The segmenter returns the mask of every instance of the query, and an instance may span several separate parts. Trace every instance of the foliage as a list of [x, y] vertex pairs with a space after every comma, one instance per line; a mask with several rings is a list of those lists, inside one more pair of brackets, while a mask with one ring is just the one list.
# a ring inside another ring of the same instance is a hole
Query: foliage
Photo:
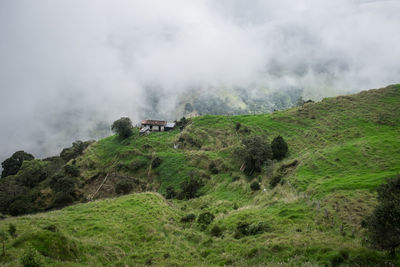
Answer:
[[130, 118], [126, 117], [121, 117], [121, 118], [113, 122], [112, 126], [111, 127], [112, 131], [118, 134], [120, 137], [125, 139], [133, 134], [133, 128], [132, 123]]
[[213, 174], [218, 174], [219, 171], [214, 161], [211, 161], [209, 165], [209, 171]]
[[242, 238], [240, 237], [247, 236], [261, 234], [265, 232], [271, 231], [271, 229], [267, 223], [263, 222], [254, 223], [250, 224], [251, 223], [240, 221], [242, 222], [238, 222], [234, 236], [237, 239]]
[[271, 147], [273, 155], [273, 159], [280, 160], [286, 157], [288, 153], [288, 146], [284, 139], [279, 135], [280, 136], [275, 137], [272, 142], [271, 145]]
[[1, 165], [3, 169], [1, 175], [2, 178], [7, 176], [16, 174], [19, 170], [21, 167], [23, 162], [26, 161], [33, 160], [34, 158], [32, 155], [23, 151], [17, 151], [9, 158], [3, 161]]
[[210, 212], [202, 212], [198, 217], [197, 222], [200, 226], [202, 230], [206, 229], [209, 224], [214, 220], [215, 216]]
[[80, 175], [80, 171], [78, 167], [74, 165], [65, 165], [64, 168], [64, 170], [66, 174], [71, 176], [74, 177], [78, 177]]
[[60, 154], [60, 157], [66, 162], [71, 161], [69, 160], [74, 159], [81, 155], [82, 155], [83, 151], [94, 141], [87, 141], [83, 142], [83, 141], [78, 140], [72, 143], [72, 147], [66, 148], [63, 149]]
[[260, 172], [263, 166], [267, 161], [267, 160], [272, 158], [272, 154], [271, 147], [265, 140], [265, 139], [260, 136], [254, 136], [242, 140], [243, 147], [236, 151], [237, 156], [244, 162], [244, 171], [247, 175], [251, 176], [255, 172]]
[[196, 177], [190, 177], [184, 181], [181, 185], [180, 199], [189, 199], [193, 198], [198, 197], [199, 193], [199, 189], [204, 185], [202, 180], [200, 178]]
[[115, 192], [120, 195], [122, 194], [124, 195], [130, 193], [133, 189], [133, 183], [128, 180], [125, 179], [123, 180], [118, 181], [115, 187]]
[[15, 225], [11, 223], [9, 225], [8, 232], [11, 237], [15, 238], [17, 237], [16, 230], [17, 230]]
[[252, 191], [256, 191], [260, 190], [260, 186], [259, 182], [255, 181], [253, 181], [250, 185], [250, 187]]
[[168, 186], [166, 189], [165, 198], [167, 199], [171, 199], [177, 196], [177, 194], [175, 190], [172, 186]]
[[188, 214], [184, 216], [181, 218], [181, 222], [185, 223], [192, 222], [196, 219], [196, 215], [192, 213]]
[[388, 250], [393, 257], [395, 256], [395, 251], [396, 247], [400, 246], [400, 175], [395, 178], [391, 179], [385, 184], [381, 185], [378, 189], [378, 199], [379, 203], [372, 214], [365, 219], [364, 225], [368, 230], [369, 239], [373, 246], [378, 249]]
[[27, 187], [32, 188], [42, 181], [47, 178], [47, 173], [43, 162], [39, 160], [32, 160], [30, 161], [26, 161], [22, 164], [17, 180], [20, 184]]
[[155, 157], [152, 162], [152, 168], [154, 169], [160, 166], [162, 162], [162, 159], [159, 157]]
[[67, 192], [74, 191], [75, 185], [77, 184], [77, 180], [75, 178], [69, 177], [65, 177], [62, 175], [58, 174], [58, 175], [53, 176], [51, 180], [50, 181], [50, 187], [56, 192]]
[[280, 175], [276, 175], [275, 177], [274, 175], [270, 181], [270, 185], [271, 189], [272, 189], [276, 186], [281, 182], [282, 178]]
[[44, 266], [42, 262], [41, 258], [39, 254], [32, 246], [28, 246], [21, 258], [20, 262], [23, 267], [39, 267]]
[[212, 236], [219, 237], [221, 236], [223, 231], [222, 230], [218, 225], [214, 225], [211, 229], [210, 233], [211, 233]]

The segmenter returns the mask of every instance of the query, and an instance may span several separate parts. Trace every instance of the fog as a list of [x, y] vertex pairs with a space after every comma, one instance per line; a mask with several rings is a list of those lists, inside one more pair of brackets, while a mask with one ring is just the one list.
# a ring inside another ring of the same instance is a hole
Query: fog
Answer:
[[164, 118], [171, 118], [180, 96], [192, 90], [210, 91], [222, 86], [246, 88], [256, 92], [260, 89], [274, 91], [290, 87], [303, 88], [304, 97], [318, 100], [324, 97], [382, 87], [400, 81], [400, 1], [324, 0], [281, 0], [277, 1], [213, 0], [196, 1], [158, 0], [134, 1], [42, 0], [1, 0], [0, 8], [0, 162], [17, 150], [25, 150], [39, 157], [55, 154], [75, 140], [99, 137], [107, 133], [92, 131], [99, 122], [109, 123], [122, 116], [128, 116], [135, 122], [145, 118], [149, 96], [153, 94], [160, 96]]

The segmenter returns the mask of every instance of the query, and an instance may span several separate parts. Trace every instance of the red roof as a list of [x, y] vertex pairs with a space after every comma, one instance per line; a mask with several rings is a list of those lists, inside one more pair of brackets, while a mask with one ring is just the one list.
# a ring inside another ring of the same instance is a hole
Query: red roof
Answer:
[[166, 121], [152, 120], [144, 120], [140, 123], [143, 125], [151, 125], [160, 126], [164, 126], [168, 123]]

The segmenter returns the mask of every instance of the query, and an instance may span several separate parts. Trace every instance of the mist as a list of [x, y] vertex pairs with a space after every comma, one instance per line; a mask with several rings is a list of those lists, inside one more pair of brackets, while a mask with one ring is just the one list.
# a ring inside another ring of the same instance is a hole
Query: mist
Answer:
[[179, 97], [193, 91], [208, 93], [220, 87], [242, 87], [256, 95], [259, 90], [278, 91], [289, 87], [303, 88], [303, 97], [318, 100], [324, 97], [356, 92], [400, 82], [400, 1], [325, 0], [277, 1], [214, 0], [194, 1], [161, 0], [131, 1], [73, 0], [55, 1], [2, 0], [0, 7], [0, 162], [17, 150], [25, 150], [39, 157], [54, 155], [77, 139], [100, 138], [108, 133], [94, 130], [123, 116], [129, 116], [135, 123], [145, 118], [149, 108], [147, 99], [156, 94], [162, 102], [161, 116], [172, 120]]

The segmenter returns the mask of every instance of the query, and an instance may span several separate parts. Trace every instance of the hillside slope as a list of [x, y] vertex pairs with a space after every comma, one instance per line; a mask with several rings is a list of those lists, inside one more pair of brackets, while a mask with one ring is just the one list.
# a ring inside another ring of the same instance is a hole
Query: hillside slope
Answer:
[[[0, 229], [6, 229], [10, 222], [16, 225], [18, 237], [7, 243], [7, 256], [0, 259], [3, 265], [15, 266], [24, 248], [30, 243], [44, 256], [44, 261], [55, 266], [142, 265], [251, 265], [266, 264], [297, 265], [302, 264], [317, 265], [332, 264], [384, 265], [391, 261], [400, 264], [399, 259], [388, 260], [385, 253], [373, 251], [363, 246], [363, 231], [360, 226], [363, 217], [375, 207], [375, 188], [387, 179], [400, 173], [400, 85], [393, 85], [382, 89], [365, 91], [358, 94], [325, 99], [317, 103], [307, 103], [300, 107], [263, 115], [217, 116], [194, 117], [182, 131], [154, 133], [142, 138], [137, 134], [123, 141], [114, 135], [91, 144], [82, 155], [67, 162], [80, 170], [75, 194], [83, 201], [117, 196], [114, 189], [120, 180], [130, 181], [136, 194], [71, 206], [58, 211], [0, 220]], [[278, 135], [282, 135], [289, 145], [289, 157], [264, 168], [262, 172], [247, 178], [240, 170], [242, 163], [233, 155], [243, 138], [259, 134], [270, 141]], [[196, 177], [202, 181], [201, 196], [190, 200], [165, 200], [163, 196], [169, 186], [179, 192], [181, 184], [189, 177]], [[216, 216], [209, 226], [197, 222], [181, 222], [182, 217], [192, 213], [197, 217], [206, 211]], [[55, 194], [44, 179], [39, 185], [44, 200], [51, 202]], [[253, 192], [249, 186], [252, 180], [260, 181], [261, 190]], [[280, 181], [273, 189], [269, 184], [274, 178]], [[157, 157], [162, 161], [159, 167], [152, 164]], [[212, 161], [219, 173], [209, 170]], [[11, 181], [23, 175], [19, 173], [14, 177], [6, 178]], [[221, 231], [220, 235], [213, 230], [216, 225]]]

